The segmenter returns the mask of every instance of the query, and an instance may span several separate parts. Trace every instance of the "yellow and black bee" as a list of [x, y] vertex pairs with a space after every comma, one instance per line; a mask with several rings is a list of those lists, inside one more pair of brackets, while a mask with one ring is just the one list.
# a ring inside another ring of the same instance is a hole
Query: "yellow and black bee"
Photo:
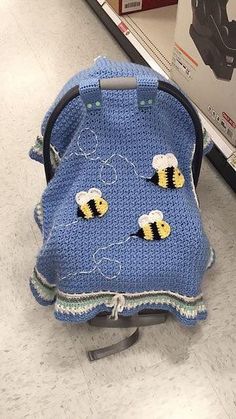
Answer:
[[163, 220], [163, 214], [162, 212], [157, 210], [153, 210], [148, 214], [149, 215], [145, 214], [138, 218], [138, 223], [140, 227], [140, 228], [136, 234], [132, 234], [131, 236], [136, 236], [146, 240], [161, 240], [166, 238], [170, 235], [171, 231], [171, 228], [169, 224]]
[[106, 213], [108, 209], [108, 205], [107, 201], [103, 198], [102, 197], [102, 192], [98, 189], [94, 188], [90, 188], [88, 192], [84, 191], [79, 192], [76, 194], [76, 198], [75, 198], [78, 205], [77, 216], [86, 219], [92, 219], [95, 217], [101, 217], [106, 214]]
[[152, 166], [155, 170], [153, 177], [147, 180], [152, 182], [157, 185], [163, 188], [167, 188], [174, 189], [183, 187], [185, 181], [184, 177], [182, 173], [178, 167], [178, 162], [176, 158], [173, 153], [169, 153], [164, 155], [155, 155], [152, 162]]

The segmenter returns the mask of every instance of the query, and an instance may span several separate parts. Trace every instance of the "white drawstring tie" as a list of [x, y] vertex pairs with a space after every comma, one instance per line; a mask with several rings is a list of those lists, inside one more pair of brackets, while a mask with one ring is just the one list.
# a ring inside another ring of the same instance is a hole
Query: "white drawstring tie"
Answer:
[[118, 314], [122, 312], [124, 308], [125, 302], [125, 297], [121, 294], [117, 294], [115, 295], [114, 295], [110, 304], [108, 304], [109, 307], [113, 307], [112, 312], [110, 316], [111, 319], [117, 320], [118, 318]]

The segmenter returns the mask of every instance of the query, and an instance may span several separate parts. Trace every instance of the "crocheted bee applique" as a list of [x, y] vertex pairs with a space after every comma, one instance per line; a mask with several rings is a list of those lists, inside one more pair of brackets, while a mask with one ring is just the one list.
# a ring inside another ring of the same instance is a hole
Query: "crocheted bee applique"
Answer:
[[132, 234], [131, 236], [136, 236], [146, 240], [161, 240], [166, 238], [170, 235], [171, 231], [171, 227], [170, 226], [167, 222], [163, 220], [163, 213], [158, 210], [154, 210], [149, 213], [149, 215], [145, 214], [139, 217], [138, 222], [140, 228], [136, 234]]
[[174, 189], [183, 187], [185, 181], [184, 177], [182, 173], [178, 167], [178, 162], [176, 157], [171, 153], [163, 155], [155, 155], [152, 162], [152, 167], [156, 170], [152, 178], [146, 180], [153, 182], [154, 184], [167, 189], [167, 188]]
[[94, 188], [90, 188], [88, 192], [84, 191], [78, 192], [76, 195], [75, 199], [78, 205], [77, 216], [86, 219], [92, 219], [95, 217], [101, 217], [106, 214], [106, 213], [108, 209], [108, 205], [107, 201], [103, 198], [102, 197], [102, 192], [98, 189]]

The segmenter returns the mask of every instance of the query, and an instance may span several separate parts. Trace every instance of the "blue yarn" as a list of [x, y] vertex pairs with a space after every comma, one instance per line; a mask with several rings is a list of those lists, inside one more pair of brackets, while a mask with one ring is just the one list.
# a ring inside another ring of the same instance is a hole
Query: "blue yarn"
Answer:
[[[205, 311], [197, 316], [193, 319], [187, 319], [176, 311], [175, 309], [167, 305], [163, 304], [151, 304], [147, 305], [141, 305], [136, 308], [132, 310], [123, 310], [122, 316], [131, 316], [136, 314], [142, 310], [147, 309], [152, 310], [163, 310], [167, 311], [175, 316], [180, 322], [186, 326], [192, 326], [196, 325], [199, 320], [205, 320], [207, 316], [207, 312]], [[92, 319], [102, 312], [111, 313], [111, 309], [107, 309], [106, 305], [102, 304], [87, 313], [86, 316], [81, 315], [76, 319], [77, 323], [83, 323], [88, 321]], [[72, 314], [63, 314], [59, 312], [55, 311], [54, 314], [56, 318], [61, 321], [71, 322], [75, 322], [75, 316]], [[40, 301], [37, 299], [38, 303]]]
[[34, 287], [30, 281], [30, 288], [33, 295], [38, 303], [44, 306], [52, 305], [55, 302], [53, 301], [48, 301], [42, 298]]
[[[154, 92], [153, 85], [163, 78], [149, 68], [128, 63], [118, 63], [103, 58], [97, 60], [93, 66], [75, 76], [67, 83], [46, 115], [42, 127], [43, 134], [50, 114], [62, 96], [73, 86], [83, 84], [82, 94], [64, 109], [53, 129], [52, 142], [63, 157], [51, 181], [43, 193], [42, 201], [44, 217], [43, 226], [43, 245], [37, 259], [36, 269], [47, 283], [55, 285], [55, 295], [64, 293], [68, 296], [110, 291], [115, 294], [142, 293], [149, 291], [164, 291], [185, 297], [195, 297], [201, 294], [201, 284], [210, 255], [210, 246], [204, 231], [192, 181], [191, 166], [195, 143], [195, 135], [192, 121], [180, 103], [172, 97], [161, 91]], [[173, 153], [178, 159], [179, 167], [184, 175], [185, 183], [181, 189], [164, 189], [145, 180], [153, 175], [152, 160], [155, 154]], [[148, 241], [135, 237], [125, 240], [139, 229], [138, 218], [156, 209], [162, 211], [165, 220], [171, 227], [171, 236], [159, 241]], [[77, 216], [78, 205], [75, 200], [76, 193], [87, 190], [98, 187], [110, 207], [103, 217], [86, 220]], [[135, 76], [139, 82], [138, 92], [133, 90], [117, 91], [102, 91], [102, 98], [95, 82], [98, 78]], [[190, 319], [169, 304], [148, 303], [132, 308], [124, 308], [121, 315], [131, 315], [142, 309], [164, 309], [170, 311], [184, 324], [192, 325], [206, 317], [205, 308]], [[60, 309], [60, 302], [56, 307], [55, 315], [58, 320], [84, 322], [103, 311], [111, 311], [106, 304], [98, 303], [93, 308], [79, 314]], [[39, 304], [48, 304], [35, 288], [31, 280], [32, 291]], [[153, 99], [155, 93], [155, 99], [150, 106], [139, 107], [142, 100], [147, 104], [149, 96]], [[116, 154], [108, 163], [114, 167], [102, 163], [97, 157], [104, 161]], [[97, 254], [98, 265], [94, 265], [94, 253], [100, 248]], [[93, 110], [86, 110], [87, 103], [93, 103]], [[102, 104], [96, 111], [96, 100]], [[102, 168], [102, 177], [107, 183], [102, 182], [100, 175]]]

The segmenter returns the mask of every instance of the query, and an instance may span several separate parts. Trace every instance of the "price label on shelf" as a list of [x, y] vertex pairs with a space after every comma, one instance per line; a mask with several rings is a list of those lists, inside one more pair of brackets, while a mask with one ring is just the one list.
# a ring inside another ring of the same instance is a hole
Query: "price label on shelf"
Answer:
[[121, 21], [118, 25], [119, 28], [121, 32], [122, 32], [126, 35], [128, 35], [130, 32], [128, 28], [125, 23]]

